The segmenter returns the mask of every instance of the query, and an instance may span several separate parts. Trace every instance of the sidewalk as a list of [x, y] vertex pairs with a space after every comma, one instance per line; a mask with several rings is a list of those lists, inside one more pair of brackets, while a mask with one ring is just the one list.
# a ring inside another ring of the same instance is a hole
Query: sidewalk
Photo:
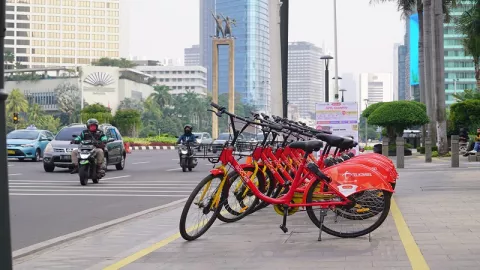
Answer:
[[284, 269], [412, 269], [412, 256], [423, 256], [407, 254], [401, 240], [405, 241], [405, 229], [413, 235], [415, 242], [405, 245], [410, 248], [417, 245], [431, 269], [480, 269], [480, 201], [478, 195], [480, 188], [478, 170], [470, 168], [449, 168], [449, 163], [440, 160], [427, 164], [413, 157], [406, 160], [405, 169], [401, 169], [395, 200], [401, 212], [396, 214], [396, 219], [402, 214], [409, 228], [402, 228], [400, 236], [391, 214], [382, 226], [371, 234], [371, 243], [366, 236], [354, 239], [341, 239], [322, 233], [323, 242], [317, 242], [318, 230], [308, 218], [305, 212], [299, 212], [288, 218], [289, 233], [285, 234], [278, 228], [282, 218], [269, 207], [236, 223], [225, 224], [217, 220], [212, 228], [198, 240], [186, 243], [178, 234], [178, 223], [183, 204], [173, 210], [151, 214], [91, 235], [80, 240], [47, 250], [40, 254], [15, 261], [15, 269], [103, 269], [128, 257], [123, 269]]

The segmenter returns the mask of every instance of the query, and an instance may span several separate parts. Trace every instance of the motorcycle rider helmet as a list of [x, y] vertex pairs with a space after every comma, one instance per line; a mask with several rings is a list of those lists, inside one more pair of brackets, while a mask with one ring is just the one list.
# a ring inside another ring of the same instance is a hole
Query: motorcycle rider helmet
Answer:
[[93, 132], [97, 131], [99, 123], [98, 120], [92, 118], [88, 120], [86, 125], [88, 130], [92, 132]]
[[188, 124], [184, 126], [184, 132], [187, 133], [191, 133], [193, 130], [193, 126], [189, 124]]

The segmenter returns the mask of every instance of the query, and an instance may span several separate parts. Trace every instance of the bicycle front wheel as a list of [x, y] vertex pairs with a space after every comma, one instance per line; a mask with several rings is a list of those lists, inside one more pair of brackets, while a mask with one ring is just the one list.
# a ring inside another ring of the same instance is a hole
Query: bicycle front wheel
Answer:
[[[214, 175], [210, 174], [198, 184], [190, 195], [185, 205], [181, 215], [179, 227], [180, 233], [183, 238], [188, 241], [192, 241], [203, 235], [213, 224], [222, 207], [223, 193], [223, 185], [225, 181], [221, 180], [225, 177], [222, 175]], [[190, 217], [187, 215], [192, 212], [196, 212]], [[190, 222], [190, 226], [186, 224]]]

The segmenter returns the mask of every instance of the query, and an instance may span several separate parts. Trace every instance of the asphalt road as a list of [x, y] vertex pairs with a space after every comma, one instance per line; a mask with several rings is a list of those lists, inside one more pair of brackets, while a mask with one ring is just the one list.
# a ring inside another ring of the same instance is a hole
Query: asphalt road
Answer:
[[177, 151], [135, 151], [127, 156], [125, 171], [116, 171], [114, 166], [110, 166], [106, 176], [98, 185], [89, 182], [88, 186], [81, 186], [77, 175], [71, 175], [67, 170], [56, 168], [53, 173], [46, 173], [41, 162], [17, 161], [13, 160], [9, 162], [10, 207], [13, 251], [15, 250], [112, 220], [187, 197], [199, 181], [204, 178], [212, 167], [206, 160], [199, 160], [198, 166], [191, 172], [182, 172], [178, 164]]

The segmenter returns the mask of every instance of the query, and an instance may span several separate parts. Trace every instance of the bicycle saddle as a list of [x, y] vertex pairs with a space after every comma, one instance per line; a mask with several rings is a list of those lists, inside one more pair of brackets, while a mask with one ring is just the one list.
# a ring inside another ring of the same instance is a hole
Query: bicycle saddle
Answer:
[[314, 151], [319, 151], [323, 146], [323, 142], [321, 141], [315, 140], [312, 140], [308, 141], [299, 141], [289, 144], [289, 147], [293, 149], [301, 149], [308, 153], [310, 153]]
[[349, 149], [353, 147], [355, 142], [350, 138], [346, 137], [345, 137], [343, 141], [338, 145], [338, 148], [343, 149]]
[[339, 147], [339, 146], [346, 138], [341, 137], [333, 135], [327, 134], [321, 134], [321, 133], [315, 135], [317, 139], [319, 139], [326, 142], [329, 145], [335, 147]]

